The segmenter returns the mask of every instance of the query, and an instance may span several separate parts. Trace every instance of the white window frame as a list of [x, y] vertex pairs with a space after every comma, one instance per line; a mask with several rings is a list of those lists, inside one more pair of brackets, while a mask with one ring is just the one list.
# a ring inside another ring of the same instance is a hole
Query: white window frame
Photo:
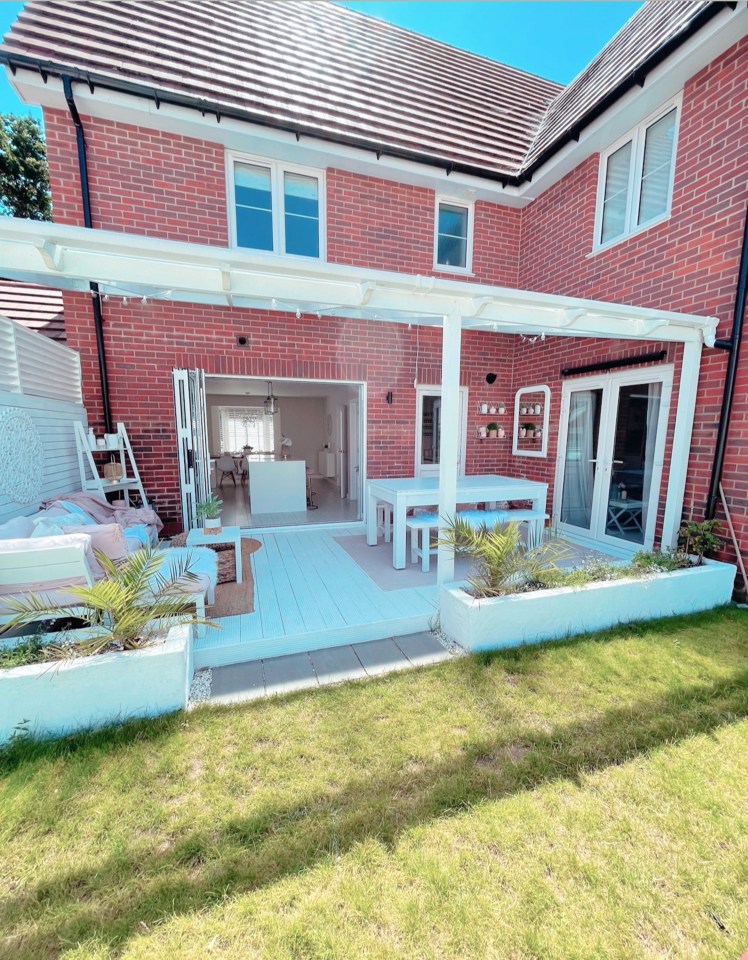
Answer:
[[[250, 410], [255, 411], [258, 415], [258, 420], [263, 421], [267, 418], [270, 422], [272, 428], [273, 440], [273, 445], [271, 450], [253, 450], [257, 453], [273, 453], [277, 444], [277, 439], [275, 435], [275, 426], [272, 415], [265, 414], [264, 408], [261, 405], [253, 404], [251, 405], [222, 405], [218, 407], [219, 415], [219, 441], [221, 449], [220, 453], [229, 452], [235, 452], [232, 447], [226, 446], [225, 439], [223, 435], [223, 419], [225, 415], [229, 415], [233, 411], [245, 411]], [[238, 451], [242, 447], [237, 447]]]
[[[679, 129], [682, 107], [682, 93], [679, 93], [646, 117], [642, 122], [617, 140], [600, 155], [593, 248], [593, 253], [607, 249], [668, 219], [671, 214], [673, 191], [678, 149]], [[656, 122], [674, 109], [676, 113], [675, 119], [673, 152], [666, 208], [663, 213], [641, 224], [635, 222], [640, 201], [646, 132]], [[628, 191], [628, 198], [624, 231], [619, 235], [604, 242], [601, 241], [603, 214], [603, 206], [608, 159], [629, 142], [632, 144]]]
[[[434, 209], [433, 267], [435, 271], [465, 275], [472, 275], [472, 266], [475, 206], [474, 201], [467, 201], [463, 198], [451, 197], [444, 195], [436, 195]], [[468, 211], [468, 219], [466, 259], [466, 267], [451, 266], [438, 263], [439, 213], [440, 204], [445, 204], [462, 207]]]
[[[231, 246], [240, 249], [251, 250], [256, 248], [239, 247], [237, 235], [237, 222], [235, 204], [235, 163], [243, 163], [269, 168], [271, 173], [273, 251], [255, 250], [256, 253], [268, 254], [305, 262], [316, 261], [325, 262], [327, 258], [326, 241], [326, 170], [303, 166], [249, 154], [226, 151], [226, 191], [228, 210], [229, 236]], [[296, 174], [316, 178], [318, 183], [319, 236], [319, 257], [314, 257], [285, 253], [285, 244], [284, 173]]]

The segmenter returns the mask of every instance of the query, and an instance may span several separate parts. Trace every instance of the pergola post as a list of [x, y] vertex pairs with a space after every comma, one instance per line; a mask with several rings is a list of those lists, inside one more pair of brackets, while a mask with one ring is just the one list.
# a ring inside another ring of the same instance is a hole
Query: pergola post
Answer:
[[684, 343], [678, 389], [675, 424], [670, 459], [670, 466], [661, 539], [662, 548], [675, 548], [681, 522], [694, 420], [702, 350], [701, 340], [692, 340]]
[[[461, 342], [462, 318], [459, 313], [451, 313], [443, 317], [442, 338], [441, 428], [439, 451], [439, 536], [441, 540], [448, 518], [453, 518], [456, 510], [459, 446]], [[437, 583], [454, 580], [454, 550], [440, 543], [438, 551]]]

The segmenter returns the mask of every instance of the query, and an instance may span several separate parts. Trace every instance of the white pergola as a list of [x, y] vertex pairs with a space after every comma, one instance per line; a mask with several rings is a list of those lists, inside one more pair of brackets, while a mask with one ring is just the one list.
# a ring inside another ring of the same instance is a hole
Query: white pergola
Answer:
[[[332, 315], [378, 321], [442, 327], [442, 426], [440, 448], [439, 515], [453, 516], [456, 506], [461, 335], [463, 329], [514, 334], [666, 341], [684, 344], [662, 540], [672, 546], [680, 523], [702, 346], [714, 346], [717, 319], [638, 307], [530, 292], [457, 280], [410, 275], [274, 255], [248, 250], [170, 241], [131, 234], [0, 217], [0, 271], [3, 276], [59, 288], [89, 292], [89, 283], [98, 283], [100, 295]], [[438, 572], [440, 582], [453, 579], [454, 557], [449, 549], [440, 546]]]

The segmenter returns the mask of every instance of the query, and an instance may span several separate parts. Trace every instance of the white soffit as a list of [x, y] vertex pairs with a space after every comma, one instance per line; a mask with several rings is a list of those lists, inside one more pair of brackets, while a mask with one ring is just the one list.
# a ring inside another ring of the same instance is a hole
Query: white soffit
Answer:
[[389, 272], [258, 253], [253, 251], [171, 241], [123, 233], [0, 217], [0, 262], [5, 276], [62, 288], [87, 290], [89, 280], [99, 283], [102, 294], [308, 313], [441, 326], [444, 315], [460, 315], [463, 328], [510, 333], [544, 333], [549, 335], [706, 342], [713, 345], [717, 319], [445, 279]]

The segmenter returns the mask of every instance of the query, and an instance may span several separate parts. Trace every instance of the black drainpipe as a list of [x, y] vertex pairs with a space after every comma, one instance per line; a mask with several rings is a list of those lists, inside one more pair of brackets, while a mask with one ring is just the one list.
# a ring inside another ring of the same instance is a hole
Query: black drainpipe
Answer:
[[[70, 76], [63, 75], [62, 79], [64, 94], [76, 132], [78, 160], [84, 219], [84, 227], [91, 229], [92, 223], [85, 137], [82, 124], [73, 95]], [[103, 331], [103, 321], [98, 283], [90, 282], [90, 286], [97, 348], [103, 411], [106, 433], [114, 433], [110, 402]]]
[[729, 351], [728, 361], [713, 464], [708, 497], [705, 512], [706, 519], [713, 519], [715, 514], [726, 448], [735, 387], [742, 334], [748, 284], [748, 210], [747, 208], [743, 237], [731, 337], [727, 340], [717, 339], [714, 346]]

